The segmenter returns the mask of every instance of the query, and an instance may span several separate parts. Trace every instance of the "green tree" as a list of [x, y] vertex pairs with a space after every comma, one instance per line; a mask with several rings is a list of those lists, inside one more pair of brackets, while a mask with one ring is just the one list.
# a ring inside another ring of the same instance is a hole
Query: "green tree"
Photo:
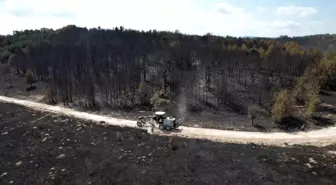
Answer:
[[282, 90], [275, 94], [275, 101], [273, 105], [272, 112], [272, 117], [274, 122], [277, 123], [281, 123], [284, 118], [290, 116], [291, 112], [290, 113], [291, 107], [291, 98], [289, 92], [286, 90]]
[[305, 84], [307, 83], [309, 76], [309, 72], [306, 71], [304, 74], [297, 79], [293, 88], [292, 93], [293, 96], [297, 102], [301, 102], [304, 101], [305, 97], [304, 95], [305, 89]]
[[316, 108], [319, 102], [319, 94], [315, 92], [311, 92], [308, 97], [308, 99], [305, 103], [305, 106], [307, 115], [311, 116], [316, 110]]

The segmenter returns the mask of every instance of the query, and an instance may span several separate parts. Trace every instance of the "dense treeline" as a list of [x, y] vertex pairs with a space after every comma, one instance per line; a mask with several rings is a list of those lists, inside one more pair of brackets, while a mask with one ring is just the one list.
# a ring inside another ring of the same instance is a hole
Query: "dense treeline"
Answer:
[[316, 35], [312, 35], [299, 37], [294, 37], [282, 36], [279, 38], [276, 39], [282, 42], [287, 42], [292, 41], [296, 42], [303, 47], [308, 48], [312, 48], [327, 52], [328, 51], [332, 51], [336, 50], [336, 34], [320, 34]]
[[321, 52], [311, 49], [304, 49], [298, 44], [292, 41], [284, 42], [272, 39], [221, 37], [208, 34], [203, 36], [185, 35], [178, 32], [158, 32], [154, 30], [148, 32], [124, 29], [123, 27], [118, 27], [112, 30], [96, 28], [92, 29], [81, 28], [72, 25], [56, 30], [48, 29], [17, 31], [12, 35], [0, 37], [0, 59], [3, 65], [8, 65], [18, 74], [25, 75], [29, 69], [38, 80], [48, 82], [49, 86], [47, 93], [52, 103], [59, 100], [66, 104], [83, 99], [87, 107], [96, 108], [99, 104], [128, 106], [145, 105], [164, 106], [183, 99], [192, 104], [196, 104], [200, 102], [227, 106], [240, 109], [250, 103], [257, 103], [264, 106], [269, 106], [272, 89], [292, 86], [298, 76], [303, 74], [308, 66], [321, 60], [322, 56]]

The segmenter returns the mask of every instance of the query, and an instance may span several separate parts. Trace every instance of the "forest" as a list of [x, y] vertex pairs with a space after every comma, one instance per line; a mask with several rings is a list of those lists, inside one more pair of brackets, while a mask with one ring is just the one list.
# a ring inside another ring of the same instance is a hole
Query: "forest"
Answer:
[[[90, 29], [69, 25], [56, 30], [48, 29], [16, 31], [11, 35], [0, 36], [0, 57], [2, 73], [8, 76], [8, 84], [12, 87], [11, 75], [19, 75], [26, 76], [26, 81], [32, 88], [35, 81], [42, 81], [47, 83], [48, 87], [45, 92], [49, 99], [50, 103], [61, 103], [68, 105], [75, 101], [82, 101], [85, 106], [91, 109], [97, 109], [102, 106], [127, 108], [146, 107], [157, 109], [171, 107], [182, 102], [190, 107], [200, 104], [204, 104], [214, 107], [226, 107], [243, 114], [248, 113], [250, 105], [258, 105], [273, 113], [275, 120], [281, 120], [286, 111], [288, 96], [294, 97], [294, 101], [304, 103], [309, 110], [313, 113], [318, 100], [316, 93], [322, 88], [333, 88], [332, 82], [335, 78], [335, 53], [331, 52], [335, 47], [336, 35], [319, 35], [299, 37], [282, 36], [277, 38], [248, 38], [224, 37], [207, 34], [202, 36], [181, 34], [178, 30], [171, 32], [151, 30], [146, 32], [118, 27], [112, 29], [92, 28]], [[314, 87], [314, 94], [307, 90], [307, 86]]]

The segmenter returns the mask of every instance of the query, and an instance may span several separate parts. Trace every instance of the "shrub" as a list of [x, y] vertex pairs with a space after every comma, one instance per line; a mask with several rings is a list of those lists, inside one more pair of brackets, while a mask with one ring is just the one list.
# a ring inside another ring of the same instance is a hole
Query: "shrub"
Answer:
[[169, 107], [170, 105], [171, 107], [171, 102], [169, 94], [169, 92], [165, 90], [162, 89], [158, 91], [154, 93], [154, 94], [150, 101], [154, 108], [155, 109], [165, 109]]
[[55, 89], [51, 87], [48, 87], [45, 92], [46, 96], [48, 97], [49, 103], [55, 104], [56, 103], [56, 99], [55, 101], [57, 93]]
[[306, 71], [302, 76], [298, 78], [296, 82], [292, 91], [292, 96], [297, 100], [295, 101], [300, 102], [304, 101], [304, 90], [305, 92], [304, 86], [307, 81], [308, 77], [308, 72]]
[[258, 117], [269, 117], [270, 115], [268, 111], [267, 113], [267, 110], [263, 108], [258, 105], [255, 104], [253, 105], [248, 106], [248, 116], [251, 120], [253, 127], [254, 125], [254, 120]]
[[290, 115], [291, 103], [292, 101], [290, 96], [287, 90], [281, 90], [280, 92], [276, 93], [275, 97], [275, 101], [272, 108], [272, 117], [274, 121], [274, 122], [278, 123], [282, 122], [282, 120]]
[[314, 113], [319, 102], [319, 95], [317, 90], [317, 92], [315, 91], [311, 91], [313, 92], [309, 92], [308, 95], [307, 101], [305, 103], [306, 112], [310, 117]]
[[257, 116], [258, 111], [258, 107], [254, 105], [250, 106], [248, 108], [248, 115], [251, 120], [252, 125], [254, 125], [254, 120]]
[[31, 88], [33, 85], [34, 82], [35, 84], [36, 80], [36, 79], [34, 75], [31, 70], [28, 70], [25, 75], [25, 80], [28, 85], [29, 83]]

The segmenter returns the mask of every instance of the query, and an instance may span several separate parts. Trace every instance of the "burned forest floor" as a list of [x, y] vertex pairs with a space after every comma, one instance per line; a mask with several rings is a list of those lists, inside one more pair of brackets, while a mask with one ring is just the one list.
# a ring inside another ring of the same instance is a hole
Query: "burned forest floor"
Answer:
[[[319, 107], [317, 115], [314, 119], [306, 119], [302, 113], [302, 107], [295, 108], [295, 114], [298, 115], [287, 120], [288, 126], [281, 128], [273, 124], [272, 120], [268, 112], [262, 110], [260, 114], [257, 115], [253, 126], [247, 114], [241, 114], [222, 108], [214, 110], [214, 109], [206, 105], [200, 105], [199, 110], [193, 111], [184, 110], [182, 113], [174, 109], [169, 115], [177, 117], [181, 124], [185, 126], [207, 128], [212, 128], [226, 130], [265, 132], [290, 132], [301, 131], [303, 124], [306, 131], [320, 129], [330, 126], [334, 126], [336, 122], [336, 93], [326, 93], [320, 96], [323, 101], [324, 101], [323, 106]], [[12, 75], [12, 82], [14, 86], [8, 89], [8, 85], [4, 85], [0, 90], [0, 95], [18, 98], [43, 103], [48, 103], [48, 98], [45, 96], [47, 84], [42, 82], [35, 83], [35, 89], [27, 91], [28, 86], [24, 81], [24, 77], [15, 75]], [[109, 107], [102, 105], [104, 101], [103, 98], [97, 98], [97, 102], [100, 102], [99, 110], [95, 110], [95, 111], [85, 108], [80, 98], [76, 98], [76, 100], [67, 107], [69, 107], [80, 111], [84, 111], [99, 114], [125, 119], [135, 120], [140, 116], [149, 116], [153, 114], [153, 111], [141, 108], [125, 109], [113, 107]], [[0, 80], [6, 82], [6, 77], [0, 74]], [[59, 100], [56, 105], [64, 106]]]
[[296, 146], [277, 147], [248, 144], [225, 144], [201, 140], [162, 136], [149, 135], [146, 131], [103, 125], [67, 117], [31, 110], [17, 105], [0, 103], [0, 184], [34, 184], [38, 185], [71, 184], [204, 184], [333, 184], [336, 180], [336, 145], [326, 147]]

